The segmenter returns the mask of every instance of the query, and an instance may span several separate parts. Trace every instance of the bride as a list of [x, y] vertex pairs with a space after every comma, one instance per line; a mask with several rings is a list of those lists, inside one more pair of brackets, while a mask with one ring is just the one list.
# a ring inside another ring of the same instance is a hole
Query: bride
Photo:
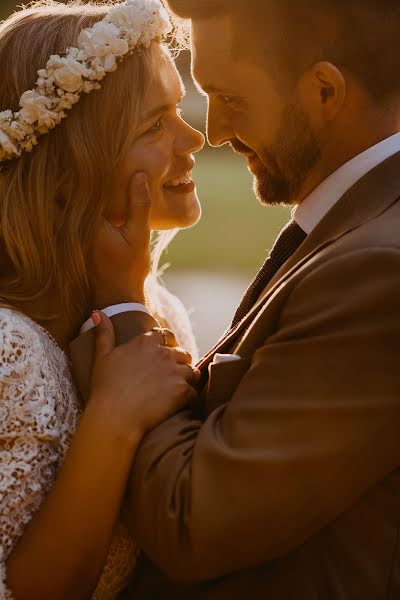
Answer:
[[[67, 600], [116, 598], [134, 569], [137, 550], [119, 517], [130, 466], [143, 435], [184, 405], [194, 393], [190, 354], [177, 347], [171, 335], [157, 329], [115, 349], [111, 323], [101, 311], [92, 313], [96, 332], [96, 361], [89, 400], [82, 406], [71, 375], [66, 349], [92, 311], [120, 302], [146, 303], [144, 284], [150, 269], [149, 230], [166, 230], [191, 226], [199, 219], [200, 210], [190, 172], [193, 166], [192, 153], [202, 149], [204, 137], [182, 121], [178, 107], [183, 93], [182, 84], [162, 37], [171, 32], [168, 16], [158, 0], [128, 0], [123, 4], [73, 2], [65, 5], [51, 0], [36, 2], [14, 14], [0, 26], [0, 270], [0, 599]], [[189, 321], [180, 303], [154, 282], [147, 290], [147, 308], [158, 312], [163, 320], [173, 324], [179, 344], [195, 353]]]

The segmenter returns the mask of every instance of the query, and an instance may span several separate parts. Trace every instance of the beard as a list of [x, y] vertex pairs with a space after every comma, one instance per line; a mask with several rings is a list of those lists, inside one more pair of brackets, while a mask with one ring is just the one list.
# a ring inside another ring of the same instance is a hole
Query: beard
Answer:
[[298, 198], [299, 194], [308, 175], [321, 156], [321, 149], [313, 133], [308, 116], [300, 106], [298, 102], [288, 103], [283, 112], [281, 125], [278, 131], [276, 142], [269, 147], [264, 147], [252, 164], [251, 169], [255, 177], [254, 184], [254, 190], [261, 203], [268, 205], [294, 204]]

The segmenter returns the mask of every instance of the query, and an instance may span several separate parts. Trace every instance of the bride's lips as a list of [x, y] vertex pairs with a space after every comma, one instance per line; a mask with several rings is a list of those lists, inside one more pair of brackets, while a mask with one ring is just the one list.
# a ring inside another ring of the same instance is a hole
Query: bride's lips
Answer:
[[192, 172], [193, 164], [186, 171], [174, 178], [165, 183], [163, 187], [170, 192], [181, 194], [185, 194], [192, 193], [195, 189], [195, 184], [192, 178]]
[[184, 194], [192, 193], [195, 189], [195, 185], [194, 181], [190, 181], [190, 182], [171, 187], [167, 186], [164, 186], [164, 188], [173, 193]]

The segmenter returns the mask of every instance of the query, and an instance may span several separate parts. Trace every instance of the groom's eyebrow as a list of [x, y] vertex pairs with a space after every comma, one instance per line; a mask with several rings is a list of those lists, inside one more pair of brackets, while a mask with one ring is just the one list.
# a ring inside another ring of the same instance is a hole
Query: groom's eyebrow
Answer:
[[232, 90], [225, 89], [221, 87], [218, 87], [212, 84], [204, 84], [204, 85], [195, 80], [195, 86], [199, 92], [203, 95], [218, 94], [224, 94], [229, 95], [233, 94]]

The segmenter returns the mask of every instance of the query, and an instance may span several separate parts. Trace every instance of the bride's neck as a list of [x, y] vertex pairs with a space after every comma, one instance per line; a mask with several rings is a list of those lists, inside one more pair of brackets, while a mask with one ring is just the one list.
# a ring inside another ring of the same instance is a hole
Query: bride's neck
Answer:
[[73, 332], [71, 331], [71, 327], [69, 327], [60, 320], [53, 321], [37, 321], [43, 328], [47, 330], [57, 343], [60, 348], [64, 351], [67, 351], [70, 342], [73, 336]]
[[[47, 331], [54, 339], [62, 350], [66, 351], [70, 342], [75, 334], [76, 327], [70, 323], [68, 319], [61, 316], [59, 318], [50, 320], [37, 318], [36, 322]], [[29, 313], [43, 315], [55, 313], [54, 312], [55, 301], [49, 298], [47, 299], [42, 299], [37, 302], [33, 302], [23, 308]]]

